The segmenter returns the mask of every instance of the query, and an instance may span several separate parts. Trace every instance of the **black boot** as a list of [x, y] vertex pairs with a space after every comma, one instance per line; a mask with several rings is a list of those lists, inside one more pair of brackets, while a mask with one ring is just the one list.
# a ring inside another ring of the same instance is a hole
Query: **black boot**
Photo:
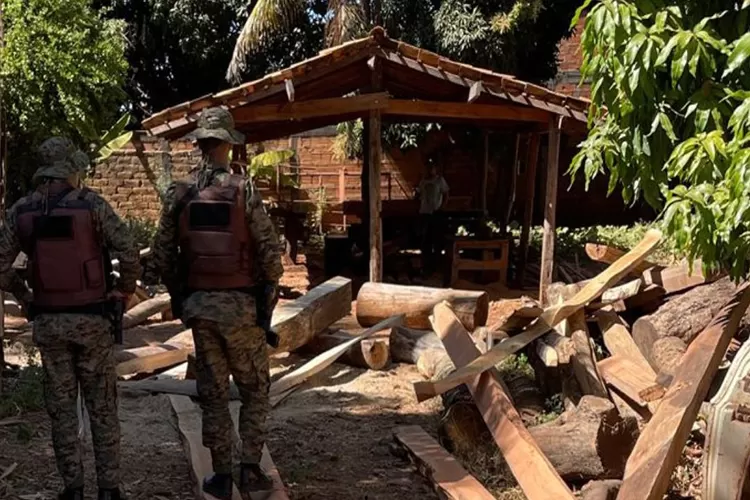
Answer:
[[203, 482], [203, 491], [221, 500], [231, 500], [232, 494], [233, 480], [231, 474], [215, 474], [205, 478]]
[[125, 496], [121, 494], [120, 489], [100, 489], [98, 495], [98, 500], [125, 500]]
[[241, 493], [248, 493], [264, 491], [268, 491], [273, 489], [273, 481], [258, 464], [242, 464], [240, 472], [240, 484], [239, 488]]
[[75, 488], [66, 488], [63, 492], [58, 495], [58, 500], [84, 500], [84, 487], [77, 487]]

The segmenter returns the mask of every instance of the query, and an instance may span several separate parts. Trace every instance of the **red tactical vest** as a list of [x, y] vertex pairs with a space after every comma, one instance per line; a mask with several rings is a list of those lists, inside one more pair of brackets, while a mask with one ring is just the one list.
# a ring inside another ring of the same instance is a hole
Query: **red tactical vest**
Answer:
[[84, 198], [87, 190], [76, 189], [64, 182], [54, 182], [49, 185], [49, 194], [47, 198], [29, 202], [18, 207], [17, 214], [18, 234], [22, 250], [29, 256], [29, 266], [34, 297], [33, 305], [41, 310], [58, 310], [63, 311], [92, 305], [106, 301], [108, 292], [108, 258], [95, 226], [92, 204]]
[[246, 289], [253, 286], [251, 275], [252, 266], [251, 240], [245, 217], [246, 212], [245, 195], [245, 178], [235, 175], [228, 175], [221, 184], [209, 186], [198, 192], [194, 185], [178, 184], [177, 197], [182, 208], [178, 215], [179, 231], [179, 243], [183, 268], [187, 274], [187, 288], [191, 290], [219, 290]]

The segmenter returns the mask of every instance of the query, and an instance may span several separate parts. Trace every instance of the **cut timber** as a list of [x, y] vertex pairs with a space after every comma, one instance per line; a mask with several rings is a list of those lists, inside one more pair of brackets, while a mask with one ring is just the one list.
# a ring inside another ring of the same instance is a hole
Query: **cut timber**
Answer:
[[536, 341], [536, 345], [535, 350], [538, 356], [544, 365], [549, 368], [554, 368], [558, 366], [559, 362], [559, 358], [557, 353], [555, 349], [547, 344], [541, 339]]
[[520, 307], [514, 309], [512, 314], [503, 321], [490, 327], [491, 331], [502, 331], [509, 334], [513, 334], [527, 326], [542, 314], [544, 310], [536, 300], [524, 296], [520, 299], [521, 303]]
[[627, 326], [620, 316], [611, 309], [604, 309], [596, 312], [596, 320], [603, 337], [604, 343], [606, 347], [612, 355], [617, 355], [622, 356], [639, 365], [641, 370], [644, 370], [646, 375], [655, 377], [656, 375], [646, 359], [638, 348], [628, 330]]
[[449, 301], [466, 328], [471, 331], [486, 324], [489, 310], [489, 295], [483, 291], [475, 291], [406, 286], [370, 282], [364, 284], [358, 293], [356, 307], [357, 319], [361, 326], [371, 326], [386, 318], [400, 314], [405, 314], [405, 326], [416, 329], [426, 330], [431, 328], [429, 317], [434, 306], [443, 301]]
[[656, 377], [652, 371], [650, 375], [642, 369], [639, 365], [628, 358], [620, 355], [614, 355], [598, 362], [598, 368], [607, 385], [626, 397], [629, 400], [642, 407], [648, 407], [652, 413], [656, 409], [656, 405], [649, 405], [649, 402], [643, 399], [641, 393], [650, 390], [656, 383]]
[[[337, 361], [352, 366], [360, 368], [376, 370], [381, 370], [388, 366], [390, 362], [390, 354], [388, 342], [376, 339], [367, 339], [351, 347], [345, 352], [341, 356]], [[298, 352], [318, 355], [351, 340], [353, 337], [345, 333], [334, 333], [316, 336], [312, 341], [301, 348]]]
[[652, 346], [652, 351], [651, 355], [653, 366], [658, 370], [658, 374], [662, 376], [672, 377], [676, 371], [677, 367], [681, 364], [683, 356], [687, 350], [687, 344], [677, 337], [665, 337], [657, 340]]
[[646, 500], [660, 500], [667, 490], [672, 471], [680, 459], [682, 450], [688, 437], [701, 405], [706, 396], [732, 337], [736, 332], [750, 302], [750, 285], [745, 284], [737, 289], [728, 303], [690, 345], [675, 375], [674, 379], [652, 419], [644, 429], [627, 463], [623, 483], [617, 498], [621, 500], [641, 499]]
[[333, 114], [363, 114], [371, 110], [384, 109], [388, 104], [388, 97], [386, 93], [372, 93], [349, 97], [342, 97], [291, 102], [280, 104], [258, 105], [245, 108], [237, 108], [232, 111], [236, 122], [240, 124], [267, 122], [280, 122], [292, 120], [302, 120], [319, 117], [329, 116]]
[[665, 268], [655, 268], [644, 272], [643, 277], [644, 283], [648, 285], [656, 285], [662, 287], [668, 295], [686, 291], [697, 286], [710, 283], [722, 277], [722, 273], [704, 273], [702, 269], [702, 263], [699, 261], [695, 261], [691, 270], [689, 263], [683, 263], [678, 265]]
[[141, 373], [151, 373], [157, 370], [182, 363], [186, 361], [188, 356], [193, 350], [192, 348], [177, 348], [179, 349], [166, 350], [148, 356], [138, 357], [118, 363], [116, 366], [116, 375], [123, 376]]
[[[614, 311], [619, 313], [635, 311], [641, 315], [650, 313], [656, 310], [664, 302], [665, 294], [665, 290], [657, 285], [648, 285], [635, 295], [627, 298], [610, 303], [609, 305]], [[595, 304], [591, 308], [596, 310], [600, 304]]]
[[557, 355], [558, 362], [561, 364], [568, 364], [571, 362], [571, 358], [576, 354], [576, 348], [572, 338], [562, 335], [556, 331], [553, 330], [542, 337], [541, 341], [542, 341], [549, 346], [554, 349]]
[[622, 481], [618, 479], [611, 479], [609, 480], [596, 480], [588, 483], [580, 490], [580, 500], [615, 500]]
[[540, 269], [539, 300], [542, 305], [549, 305], [546, 295], [548, 286], [552, 283], [554, 267], [554, 251], [556, 231], [556, 214], [558, 183], [560, 140], [561, 133], [560, 128], [562, 118], [552, 114], [548, 119], [549, 125], [547, 156], [546, 187], [544, 210], [544, 217], [542, 241], [542, 248]]
[[[482, 373], [466, 383], [494, 439], [516, 479], [529, 500], [572, 499], [572, 494], [538, 446], [526, 428], [508, 396], [494, 377], [489, 373]], [[441, 303], [435, 307], [433, 319], [435, 330], [444, 343], [446, 350], [457, 367], [465, 365], [478, 356], [479, 352], [473, 344], [471, 338], [447, 303]]]
[[[611, 264], [627, 253], [621, 249], [602, 244], [590, 243], [585, 244], [585, 252], [593, 261]], [[638, 276], [657, 265], [653, 263], [645, 260], [633, 269], [630, 274], [636, 276]]]
[[397, 427], [394, 432], [395, 441], [405, 450], [411, 460], [417, 467], [423, 475], [429, 479], [441, 499], [456, 500], [492, 500], [496, 498], [491, 494], [472, 476], [446, 451], [430, 436], [419, 426]]
[[[273, 312], [272, 327], [281, 339], [278, 349], [268, 349], [272, 353], [291, 351], [304, 345], [331, 325], [351, 312], [351, 279], [335, 277], [314, 288], [305, 295], [293, 301], [278, 305]], [[186, 330], [162, 344], [118, 351], [115, 356], [116, 361], [120, 362], [139, 357], [149, 356], [169, 350], [185, 348], [194, 349], [194, 344], [191, 330]]]
[[388, 343], [389, 343], [391, 359], [395, 362], [413, 364], [417, 364], [420, 357], [429, 352], [444, 352], [444, 346], [433, 330], [417, 330], [402, 326], [398, 326], [391, 329]]
[[620, 280], [635, 266], [642, 262], [661, 240], [661, 232], [650, 229], [639, 244], [619, 260], [595, 278], [573, 297], [561, 304], [547, 308], [537, 321], [522, 333], [501, 343], [444, 379], [436, 382], [428, 381], [415, 383], [415, 390], [419, 401], [431, 398], [472, 378], [495, 365], [539, 337], [598, 297], [607, 289]]
[[571, 362], [575, 376], [584, 395], [586, 394], [604, 398], [608, 398], [608, 393], [601, 375], [598, 371], [595, 357], [591, 345], [591, 341], [583, 311], [578, 311], [569, 318], [569, 320], [572, 331], [571, 337], [576, 349], [576, 354], [571, 358]]
[[435, 101], [396, 99], [389, 99], [386, 109], [381, 111], [384, 116], [392, 115], [411, 118], [420, 117], [442, 119], [452, 118], [459, 119], [500, 121], [505, 120], [536, 122], [548, 122], [549, 114], [544, 111], [526, 107], [501, 104], [460, 103], [444, 101]]
[[403, 322], [403, 316], [393, 316], [369, 328], [359, 335], [323, 353], [309, 361], [297, 369], [287, 374], [272, 384], [269, 393], [271, 397], [278, 396], [292, 389], [314, 375], [325, 369], [332, 364], [349, 349], [376, 333], [393, 327], [399, 325]]
[[160, 313], [170, 308], [171, 300], [169, 294], [159, 294], [154, 297], [139, 303], [129, 310], [123, 315], [122, 326], [123, 329], [131, 328], [145, 321], [150, 317]]
[[681, 295], [674, 297], [651, 314], [640, 318], [634, 323], [632, 333], [634, 341], [656, 372], [660, 371], [666, 359], [661, 359], [660, 363], [656, 363], [654, 357], [653, 346], [658, 339], [668, 337], [676, 337], [688, 345], [698, 333], [708, 325], [711, 320], [737, 289], [735, 284], [727, 277], [713, 283], [695, 288]]

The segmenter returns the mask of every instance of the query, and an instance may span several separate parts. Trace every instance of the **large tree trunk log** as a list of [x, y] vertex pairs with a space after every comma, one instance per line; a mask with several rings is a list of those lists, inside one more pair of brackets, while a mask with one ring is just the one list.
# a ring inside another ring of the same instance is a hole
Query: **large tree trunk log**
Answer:
[[131, 328], [145, 321], [150, 317], [164, 311], [170, 307], [171, 301], [169, 294], [159, 294], [154, 297], [139, 303], [129, 310], [123, 316], [122, 325], [123, 329]]
[[[675, 341], [662, 342], [659, 354], [655, 353], [655, 343], [660, 339], [671, 337], [679, 339], [685, 347], [705, 328], [722, 307], [734, 294], [737, 286], [728, 278], [724, 278], [713, 283], [695, 288], [681, 295], [676, 296], [657, 309], [654, 313], [640, 318], [634, 323], [632, 332], [635, 343], [657, 373], [675, 367], [685, 349], [675, 348]], [[748, 316], [743, 319], [742, 329], [748, 325]]]
[[[614, 479], [622, 476], [627, 459], [638, 437], [638, 423], [633, 417], [621, 418], [611, 401], [593, 396], [584, 396], [576, 409], [565, 413], [552, 422], [529, 428], [529, 432], [563, 479], [578, 482], [594, 479]], [[474, 453], [487, 450], [486, 444], [492, 440], [477, 409], [470, 400], [462, 399], [453, 392], [443, 394], [444, 410], [439, 431], [447, 448], [459, 454], [467, 449]]]
[[[277, 306], [273, 314], [272, 327], [280, 338], [279, 349], [268, 349], [272, 353], [291, 351], [301, 347], [332, 324], [351, 312], [351, 280], [338, 277], [329, 280], [315, 288], [299, 299]], [[148, 356], [174, 349], [194, 347], [191, 330], [186, 330], [161, 345], [149, 346], [124, 350], [116, 353], [116, 360], [119, 362], [138, 357]]]
[[411, 364], [417, 364], [418, 360], [429, 351], [434, 351], [443, 355], [445, 354], [445, 349], [442, 343], [433, 330], [417, 330], [402, 326], [392, 328], [389, 337], [390, 353], [391, 359], [395, 362]]
[[464, 326], [470, 331], [486, 324], [489, 310], [489, 300], [486, 292], [396, 285], [370, 282], [363, 285], [358, 294], [356, 310], [358, 322], [363, 326], [371, 326], [384, 319], [397, 314], [406, 314], [405, 326], [418, 329], [431, 329], [429, 318], [435, 305], [443, 301], [448, 301]]
[[[337, 361], [338, 362], [359, 368], [377, 370], [381, 370], [387, 367], [390, 362], [390, 355], [388, 341], [373, 339], [366, 339], [348, 349]], [[327, 351], [354, 338], [353, 336], [342, 333], [330, 333], [332, 334], [320, 335], [314, 338], [307, 344], [296, 351], [303, 353], [317, 355]]]

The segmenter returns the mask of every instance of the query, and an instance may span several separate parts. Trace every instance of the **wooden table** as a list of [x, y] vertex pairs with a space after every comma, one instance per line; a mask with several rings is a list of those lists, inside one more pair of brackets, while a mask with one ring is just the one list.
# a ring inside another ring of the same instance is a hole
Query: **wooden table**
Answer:
[[[461, 271], [478, 271], [485, 272], [489, 271], [498, 273], [496, 281], [506, 285], [509, 257], [509, 240], [505, 239], [485, 240], [456, 239], [452, 240], [452, 250], [449, 254], [450, 258], [450, 275], [449, 286], [454, 286], [459, 279]], [[475, 254], [474, 258], [466, 253]]]

